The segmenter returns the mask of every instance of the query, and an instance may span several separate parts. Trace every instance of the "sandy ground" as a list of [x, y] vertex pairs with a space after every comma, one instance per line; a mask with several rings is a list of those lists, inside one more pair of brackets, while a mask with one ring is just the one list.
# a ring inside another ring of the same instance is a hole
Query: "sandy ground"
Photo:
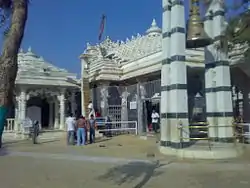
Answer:
[[[172, 188], [209, 188], [213, 187], [228, 188], [250, 188], [250, 163], [248, 163], [248, 155], [245, 156], [244, 160], [241, 158], [237, 160], [229, 161], [196, 161], [178, 160], [171, 157], [162, 156], [157, 150], [155, 141], [151, 140], [146, 141], [130, 136], [122, 136], [110, 140], [82, 147], [71, 146], [69, 147], [65, 145], [65, 141], [52, 140], [48, 141], [44, 141], [38, 145], [32, 145], [29, 141], [6, 143], [4, 148], [1, 150], [0, 163], [0, 175], [1, 188], [53, 188], [57, 187], [64, 188], [81, 188], [94, 187], [111, 188], [115, 187], [126, 188], [150, 188], [152, 187], [163, 188], [167, 187]], [[105, 147], [100, 147], [100, 145], [105, 145]]]

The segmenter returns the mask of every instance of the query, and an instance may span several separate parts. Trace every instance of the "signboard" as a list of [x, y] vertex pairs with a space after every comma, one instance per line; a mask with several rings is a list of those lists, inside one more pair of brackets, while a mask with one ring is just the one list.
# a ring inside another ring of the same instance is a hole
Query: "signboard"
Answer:
[[135, 101], [130, 102], [130, 103], [129, 107], [130, 105], [130, 110], [138, 109], [137, 108], [137, 102]]

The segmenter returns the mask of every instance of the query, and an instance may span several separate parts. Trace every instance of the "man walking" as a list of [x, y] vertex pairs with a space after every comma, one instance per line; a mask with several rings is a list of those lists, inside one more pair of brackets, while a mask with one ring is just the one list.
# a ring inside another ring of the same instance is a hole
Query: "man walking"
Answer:
[[89, 136], [90, 144], [95, 142], [95, 129], [97, 128], [96, 119], [95, 121], [94, 116], [92, 113], [88, 122], [89, 132]]
[[66, 118], [66, 122], [67, 134], [67, 144], [70, 145], [74, 145], [74, 143], [75, 137], [74, 139], [75, 133], [75, 117], [74, 119], [72, 112], [71, 114], [70, 112], [69, 117]]

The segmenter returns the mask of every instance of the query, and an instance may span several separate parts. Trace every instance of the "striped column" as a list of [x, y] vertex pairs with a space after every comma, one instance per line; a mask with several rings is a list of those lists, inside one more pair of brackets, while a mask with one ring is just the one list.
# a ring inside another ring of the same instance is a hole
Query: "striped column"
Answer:
[[162, 0], [162, 5], [163, 9], [162, 18], [162, 58], [163, 58], [161, 72], [161, 104], [160, 108], [161, 114], [161, 140], [160, 145], [163, 146], [170, 146], [171, 141], [170, 136], [170, 126], [169, 122], [167, 118], [167, 114], [170, 100], [169, 99], [169, 93], [167, 89], [170, 84], [169, 74], [171, 73], [169, 72], [170, 66], [170, 39], [171, 33], [170, 35], [171, 27], [171, 5], [169, 0]]
[[[216, 104], [216, 94], [214, 88], [216, 87], [215, 76], [214, 60], [213, 51], [213, 44], [210, 45], [205, 47], [204, 51], [205, 53], [205, 81], [205, 85], [206, 105], [206, 111], [207, 121], [209, 125], [213, 126], [217, 124], [216, 119], [216, 113], [217, 109]], [[205, 14], [204, 23], [204, 30], [206, 34], [209, 38], [213, 39], [213, 16], [212, 3], [210, 3]], [[212, 126], [209, 130], [209, 137], [214, 138], [218, 137], [217, 128]]]
[[[216, 116], [218, 124], [218, 141], [223, 142], [233, 142], [233, 128], [231, 127], [232, 123], [233, 117], [233, 108], [232, 103], [231, 86], [231, 82], [229, 62], [226, 50], [226, 46], [225, 48], [216, 53], [215, 62], [215, 69], [216, 77], [215, 75], [216, 86], [213, 90], [216, 92], [217, 104], [217, 109]], [[214, 41], [219, 41], [220, 40], [224, 30], [223, 26], [225, 22], [225, 12], [222, 2], [214, 0], [213, 5], [213, 25]], [[230, 126], [230, 127], [225, 127], [225, 125]], [[222, 44], [225, 45], [227, 44]]]
[[[184, 147], [189, 145], [189, 139], [182, 140], [181, 137], [189, 138], [189, 129], [187, 125], [189, 124], [188, 119], [188, 108], [187, 85], [187, 67], [185, 63], [186, 40], [185, 23], [185, 15], [184, 0], [173, 0], [171, 6], [172, 4], [171, 11], [171, 40], [170, 38], [171, 44], [170, 53], [171, 57], [170, 70], [169, 75], [170, 73], [170, 85], [168, 85], [166, 90], [169, 91], [170, 99], [169, 109], [167, 113], [167, 117], [169, 120], [171, 128], [171, 147], [176, 148]], [[186, 126], [181, 133], [178, 127], [181, 124]]]

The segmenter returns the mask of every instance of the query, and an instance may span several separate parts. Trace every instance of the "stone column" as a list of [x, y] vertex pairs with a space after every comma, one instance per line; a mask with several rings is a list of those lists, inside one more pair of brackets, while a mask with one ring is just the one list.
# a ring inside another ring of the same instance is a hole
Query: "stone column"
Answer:
[[72, 91], [71, 95], [71, 99], [70, 104], [71, 102], [71, 112], [73, 115], [73, 116], [77, 115], [75, 113], [76, 109], [76, 105], [75, 96], [75, 91]]
[[[128, 121], [128, 105], [127, 101], [128, 97], [130, 94], [127, 90], [127, 87], [125, 87], [125, 89], [122, 93], [120, 97], [121, 97], [121, 121]], [[121, 124], [124, 125], [126, 126], [126, 124]]]
[[20, 129], [19, 128], [18, 126], [20, 122], [19, 123], [20, 113], [20, 97], [18, 96], [16, 96], [15, 109], [15, 123], [14, 127], [15, 125], [14, 129], [16, 132]]
[[84, 55], [80, 56], [81, 60], [81, 106], [82, 114], [85, 118], [88, 114], [87, 109], [88, 111], [88, 106], [90, 98], [90, 91], [88, 77], [88, 66], [87, 62], [88, 56], [87, 54], [82, 54]]
[[[188, 124], [189, 126], [188, 115], [188, 109], [187, 86], [187, 67], [185, 62], [186, 50], [186, 34], [185, 29], [186, 25], [185, 20], [184, 0], [176, 0], [172, 1], [171, 14], [171, 40], [170, 38], [171, 44], [170, 53], [171, 57], [170, 70], [170, 85], [165, 89], [169, 91], [170, 99], [170, 107], [166, 117], [169, 119], [171, 128], [171, 147], [175, 148], [186, 147], [189, 143], [189, 131]], [[181, 132], [178, 128], [179, 124], [185, 126]], [[185, 137], [185, 139], [181, 140], [180, 137]]]
[[101, 113], [102, 117], [104, 117], [108, 115], [108, 106], [109, 90], [108, 91], [109, 84], [107, 83], [102, 83], [100, 92], [101, 96], [101, 105], [100, 103], [101, 109]]
[[53, 108], [54, 104], [51, 100], [49, 103], [49, 128], [53, 128], [54, 124], [53, 126], [54, 121], [53, 123], [54, 119], [53, 114], [54, 114], [53, 112]]
[[[204, 50], [205, 62], [205, 83], [206, 113], [206, 118], [208, 123], [213, 126], [217, 124], [216, 119], [216, 95], [215, 91], [216, 83], [215, 79], [216, 73], [214, 69], [214, 61], [213, 51], [214, 45], [212, 44], [207, 46], [206, 46]], [[206, 5], [208, 6], [207, 10], [205, 14], [204, 27], [205, 32], [209, 38], [213, 39], [214, 38], [213, 25], [213, 8], [211, 2], [210, 5]], [[210, 127], [209, 130], [209, 137], [214, 138], [216, 138], [218, 133], [217, 132], [217, 128], [215, 127]]]
[[166, 0], [162, 0], [163, 11], [162, 16], [162, 55], [163, 57], [161, 73], [161, 99], [160, 112], [161, 116], [160, 129], [161, 137], [160, 146], [170, 146], [170, 126], [169, 122], [167, 118], [167, 114], [169, 105], [169, 94], [168, 87], [170, 84], [169, 74], [170, 62], [171, 62], [170, 55], [170, 51], [171, 21], [171, 6], [170, 1]]
[[20, 94], [20, 120], [24, 120], [26, 117], [26, 103], [27, 99], [26, 96], [27, 98], [26, 93], [23, 89]]
[[60, 107], [60, 129], [63, 130], [65, 129], [65, 92], [66, 91], [62, 90], [59, 97]]
[[142, 81], [146, 81], [139, 78], [137, 80], [137, 96], [136, 98], [137, 108], [138, 126], [138, 132], [139, 134], [145, 136], [143, 135], [147, 133], [147, 124], [146, 119], [144, 115], [145, 115], [146, 107], [143, 105], [145, 104], [143, 100], [147, 96], [145, 88], [142, 84]]
[[214, 1], [213, 4], [213, 31], [215, 43], [214, 45], [220, 44], [219, 49], [215, 47], [214, 56], [215, 58], [214, 67], [216, 75], [215, 78], [216, 86], [214, 89], [216, 96], [217, 100], [216, 105], [217, 109], [216, 114], [218, 129], [218, 141], [225, 142], [233, 142], [233, 126], [232, 128], [233, 114], [232, 98], [231, 89], [231, 84], [230, 69], [227, 51], [227, 44], [221, 41], [221, 36], [223, 35], [225, 22], [226, 21], [225, 16], [225, 12], [223, 4], [219, 1]]
[[56, 97], [55, 102], [54, 107], [55, 105], [54, 112], [55, 117], [54, 122], [54, 127], [55, 129], [59, 129], [60, 124], [59, 123], [59, 105], [58, 100]]

